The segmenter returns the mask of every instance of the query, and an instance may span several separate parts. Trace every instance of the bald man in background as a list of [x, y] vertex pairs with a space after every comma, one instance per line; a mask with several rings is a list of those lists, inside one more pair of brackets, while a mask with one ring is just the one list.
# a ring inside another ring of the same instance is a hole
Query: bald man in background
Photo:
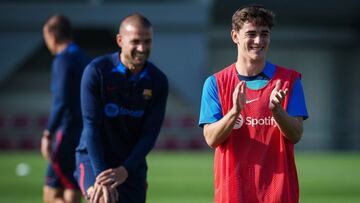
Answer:
[[133, 14], [126, 17], [121, 23], [116, 39], [120, 51], [99, 57], [92, 61], [85, 70], [81, 85], [81, 105], [84, 127], [76, 154], [77, 165], [76, 176], [83, 194], [90, 202], [119, 202], [124, 203], [128, 202], [143, 203], [146, 199], [147, 183], [146, 179], [147, 173], [146, 157], [155, 145], [164, 117], [168, 91], [168, 83], [167, 78], [155, 65], [148, 61], [151, 50], [153, 31], [150, 21], [145, 17], [139, 14]]

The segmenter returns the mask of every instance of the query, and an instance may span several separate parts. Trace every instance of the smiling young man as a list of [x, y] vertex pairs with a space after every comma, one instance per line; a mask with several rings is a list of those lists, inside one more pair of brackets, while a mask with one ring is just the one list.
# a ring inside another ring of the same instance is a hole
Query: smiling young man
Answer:
[[145, 202], [147, 186], [146, 178], [147, 170], [146, 156], [154, 146], [163, 121], [168, 93], [168, 84], [167, 77], [153, 64], [148, 61], [151, 49], [153, 32], [152, 26], [148, 19], [138, 14], [134, 14], [125, 18], [121, 23], [116, 41], [121, 50], [114, 53], [96, 58], [86, 68], [82, 79], [81, 90], [81, 106], [83, 115], [84, 127], [76, 155], [77, 161], [77, 167], [76, 176], [84, 196], [92, 203], [103, 202], [119, 202], [123, 203], [132, 202], [140, 203]]
[[260, 202], [267, 203], [279, 202], [296, 203], [299, 199], [299, 191], [296, 168], [294, 158], [294, 145], [301, 139], [303, 128], [303, 120], [308, 117], [303, 91], [300, 79], [301, 75], [295, 71], [281, 67], [266, 61], [266, 57], [270, 41], [271, 31], [274, 20], [273, 12], [261, 6], [246, 6], [237, 10], [233, 15], [231, 36], [233, 41], [237, 46], [237, 61], [229, 66], [209, 77], [205, 82], [203, 90], [199, 124], [203, 129], [205, 139], [209, 146], [215, 149], [214, 169], [215, 175], [215, 202], [220, 203]]

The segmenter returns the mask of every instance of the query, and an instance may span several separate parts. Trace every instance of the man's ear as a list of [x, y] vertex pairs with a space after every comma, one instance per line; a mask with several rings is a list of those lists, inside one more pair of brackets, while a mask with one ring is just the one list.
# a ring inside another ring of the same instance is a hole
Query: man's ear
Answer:
[[120, 34], [117, 34], [116, 37], [116, 41], [119, 47], [121, 47], [122, 37]]
[[47, 34], [49, 42], [53, 43], [57, 43], [57, 41], [55, 37], [54, 33], [50, 32], [47, 32]]
[[237, 44], [238, 42], [238, 40], [237, 35], [238, 37], [238, 32], [234, 31], [236, 30], [231, 30], [231, 37], [234, 43]]

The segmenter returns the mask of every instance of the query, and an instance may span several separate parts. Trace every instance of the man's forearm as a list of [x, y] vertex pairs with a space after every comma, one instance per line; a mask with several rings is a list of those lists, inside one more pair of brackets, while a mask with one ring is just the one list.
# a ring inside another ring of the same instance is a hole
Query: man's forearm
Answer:
[[275, 108], [272, 112], [277, 125], [283, 133], [285, 137], [289, 140], [294, 144], [295, 144], [300, 141], [303, 131], [303, 118], [301, 117], [293, 117], [289, 116], [285, 110], [281, 107], [280, 106]]
[[227, 113], [223, 118], [216, 122], [211, 124], [208, 124], [204, 125], [204, 129], [203, 131], [205, 139], [207, 143], [210, 147], [215, 148], [226, 140], [230, 134], [237, 119], [238, 119], [239, 113], [232, 109], [232, 110]]
[[86, 147], [91, 163], [94, 172], [96, 176], [102, 172], [103, 171], [109, 168], [107, 163], [105, 159], [104, 147], [101, 139], [100, 132], [99, 128], [95, 127], [90, 127], [85, 123], [84, 127], [83, 132], [87, 136], [86, 143]]

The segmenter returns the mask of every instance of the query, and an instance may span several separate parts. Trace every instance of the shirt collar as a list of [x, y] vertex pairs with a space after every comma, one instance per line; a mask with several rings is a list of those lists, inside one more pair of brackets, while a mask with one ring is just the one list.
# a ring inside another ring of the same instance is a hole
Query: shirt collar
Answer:
[[72, 53], [79, 50], [79, 47], [76, 43], [72, 42], [64, 49], [64, 50], [56, 54], [57, 55], [61, 55], [65, 53]]
[[238, 74], [239, 79], [242, 80], [248, 81], [257, 80], [264, 80], [264, 79], [268, 80], [272, 78], [275, 72], [275, 65], [268, 62], [267, 63], [266, 61], [265, 66], [262, 71], [262, 72], [254, 76], [243, 76]]

